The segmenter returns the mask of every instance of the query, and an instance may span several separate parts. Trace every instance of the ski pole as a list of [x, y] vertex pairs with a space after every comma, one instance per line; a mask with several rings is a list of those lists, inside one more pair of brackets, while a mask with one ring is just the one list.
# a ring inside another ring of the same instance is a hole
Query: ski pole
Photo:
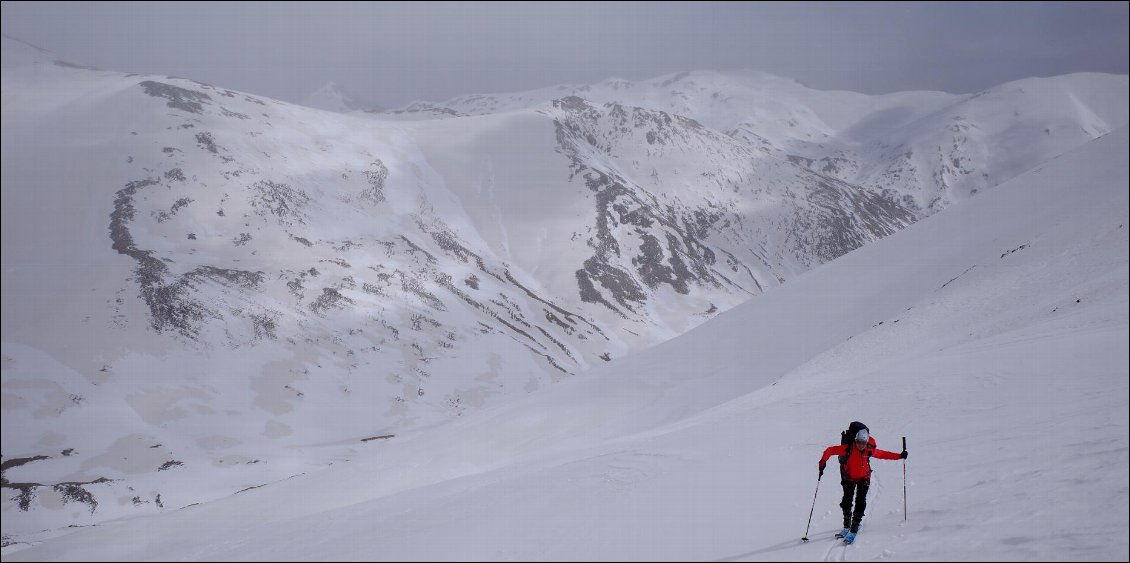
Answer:
[[814, 497], [812, 506], [806, 527], [806, 531], [804, 537], [802, 537], [802, 542], [808, 542], [809, 540], [808, 535], [814, 510], [816, 500], [818, 492], [820, 481], [822, 477], [822, 470], [818, 477], [818, 481], [816, 487], [816, 492], [814, 492]]
[[[907, 511], [906, 488], [906, 461], [904, 457], [903, 462], [904, 492], [904, 522], [907, 521]], [[902, 439], [902, 450], [906, 452], [906, 438], [905, 435]]]

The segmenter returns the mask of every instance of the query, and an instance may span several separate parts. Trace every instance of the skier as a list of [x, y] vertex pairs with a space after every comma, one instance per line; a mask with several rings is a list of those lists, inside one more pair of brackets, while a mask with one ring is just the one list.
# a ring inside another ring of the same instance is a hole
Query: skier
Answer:
[[[909, 456], [906, 450], [898, 453], [877, 449], [875, 440], [869, 436], [868, 430], [860, 423], [852, 423], [863, 427], [854, 434], [854, 444], [844, 444], [827, 447], [818, 465], [821, 477], [828, 459], [835, 454], [841, 457], [841, 484], [843, 488], [843, 497], [840, 505], [844, 515], [844, 527], [841, 534], [846, 543], [853, 543], [866, 507], [866, 496], [869, 488], [871, 470], [870, 457], [891, 460], [905, 459]], [[853, 495], [855, 500], [854, 514], [852, 508]]]

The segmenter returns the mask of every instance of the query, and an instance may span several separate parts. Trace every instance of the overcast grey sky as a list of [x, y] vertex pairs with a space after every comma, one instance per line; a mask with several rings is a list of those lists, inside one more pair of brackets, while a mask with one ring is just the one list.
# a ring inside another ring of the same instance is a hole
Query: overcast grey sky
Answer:
[[674, 71], [754, 69], [794, 78], [814, 88], [850, 90], [874, 94], [908, 90], [938, 90], [966, 94], [1015, 79], [1087, 71], [1128, 74], [1128, 2], [949, 3], [619, 3], [410, 3], [2, 2], [2, 33], [53, 52], [68, 60], [116, 71], [167, 74], [296, 102], [332, 79], [356, 97], [391, 108], [419, 99], [439, 101], [462, 94], [517, 91], [559, 84], [593, 83], [612, 76], [638, 81]]

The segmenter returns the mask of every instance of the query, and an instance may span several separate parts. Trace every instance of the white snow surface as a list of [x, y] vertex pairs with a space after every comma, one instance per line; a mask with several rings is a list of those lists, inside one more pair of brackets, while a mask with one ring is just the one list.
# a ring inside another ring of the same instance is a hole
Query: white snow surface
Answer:
[[[5, 36], [2, 65], [3, 282], [2, 399], [4, 557], [112, 558], [121, 540], [145, 552], [120, 552], [123, 558], [537, 559], [790, 558], [768, 549], [798, 536], [816, 456], [851, 419], [865, 420], [886, 449], [909, 435], [912, 512], [935, 498], [934, 531], [997, 527], [949, 498], [994, 499], [1008, 515], [1068, 512], [1061, 542], [1090, 546], [1092, 527], [1125, 534], [1125, 520], [1089, 520], [1101, 502], [1126, 500], [1125, 399], [1125, 374], [1125, 351], [1108, 386], [1103, 338], [1125, 340], [1125, 230], [1103, 231], [1106, 214], [1125, 214], [1125, 196], [1102, 191], [1125, 182], [1126, 136], [1127, 76], [1084, 74], [1019, 81], [971, 95], [913, 91], [882, 96], [812, 90], [785, 78], [757, 73], [701, 72], [454, 100], [404, 111], [333, 113], [172, 77], [132, 75], [81, 67]], [[1044, 434], [1079, 453], [1055, 463], [1112, 462], [1094, 471], [1001, 470], [992, 456], [1039, 459]], [[1021, 558], [1026, 545], [1046, 546], [1061, 522], [966, 538], [1001, 543]], [[893, 508], [895, 464], [879, 462], [866, 544]], [[941, 211], [907, 232], [904, 251], [871, 250], [801, 276], [811, 268]], [[1044, 405], [1044, 394], [1017, 407], [1014, 380], [1039, 377], [1064, 405]], [[825, 480], [813, 533], [837, 523], [837, 484]], [[1035, 491], [1029, 503], [988, 493], [1016, 480]], [[121, 535], [74, 552], [67, 542], [111, 530]], [[901, 552], [897, 558], [977, 558], [938, 552]], [[980, 198], [1024, 172], [1007, 186], [1011, 197]], [[1119, 428], [1076, 416], [1112, 414]], [[1052, 486], [1079, 478], [1070, 495]], [[1029, 558], [1061, 557], [1044, 546]]]
[[[1128, 130], [1123, 127], [900, 231], [796, 277], [670, 341], [563, 381], [529, 397], [475, 411], [443, 425], [374, 442], [332, 465], [201, 505], [29, 537], [4, 549], [4, 561], [87, 560], [859, 560], [1127, 560], [1128, 553], [1128, 267]], [[867, 517], [856, 545], [846, 546], [830, 537], [840, 525], [836, 479], [816, 480], [818, 455], [852, 419], [867, 422], [880, 448], [897, 451], [905, 435], [911, 457], [904, 463], [876, 460]], [[800, 543], [818, 483], [808, 544]]]

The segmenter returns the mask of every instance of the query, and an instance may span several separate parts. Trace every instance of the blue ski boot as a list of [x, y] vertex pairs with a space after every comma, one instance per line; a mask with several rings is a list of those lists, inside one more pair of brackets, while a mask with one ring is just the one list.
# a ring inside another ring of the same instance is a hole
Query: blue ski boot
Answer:
[[844, 536], [843, 541], [847, 544], [853, 544], [856, 538], [856, 533], [848, 531]]

